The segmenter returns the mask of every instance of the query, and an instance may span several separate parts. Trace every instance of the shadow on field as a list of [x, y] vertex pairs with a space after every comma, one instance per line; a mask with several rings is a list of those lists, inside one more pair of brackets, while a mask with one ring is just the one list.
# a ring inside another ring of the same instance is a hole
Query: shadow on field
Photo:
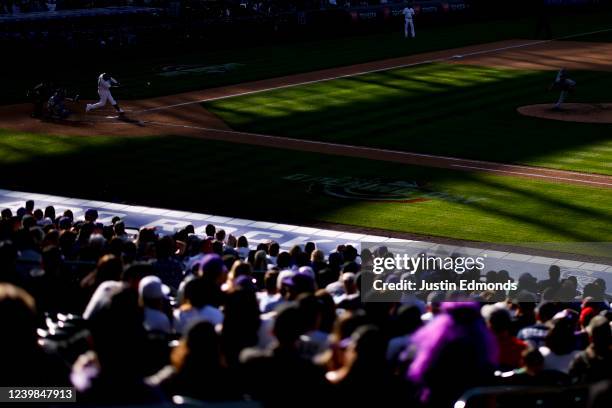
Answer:
[[[516, 112], [516, 107], [537, 103], [554, 103], [559, 93], [546, 91], [555, 73], [440, 64], [432, 65], [378, 73], [206, 103], [206, 108], [219, 116], [235, 129], [243, 131], [307, 139], [501, 162], [530, 163], [549, 156], [556, 167], [574, 169], [566, 163], [555, 161], [561, 153], [609, 140], [610, 125], [585, 124], [540, 120], [522, 116]], [[611, 102], [608, 90], [612, 87], [612, 75], [602, 72], [577, 72], [572, 74], [579, 84], [577, 92], [570, 97], [571, 101]], [[577, 164], [588, 170], [610, 172], [598, 164], [612, 161], [612, 152], [601, 151], [593, 159], [584, 158]]]
[[[304, 223], [326, 221], [399, 231], [485, 241], [510, 242], [545, 240], [550, 241], [595, 241], [612, 239], [612, 216], [594, 204], [590, 206], [588, 198], [612, 201], [612, 190], [599, 190], [573, 186], [558, 186], [527, 180], [489, 176], [341, 157], [194, 139], [185, 137], [97, 138], [38, 136], [5, 136], [0, 141], [0, 184], [2, 188], [127, 203], [281, 222]], [[307, 184], [284, 179], [293, 174], [307, 174], [312, 176], [392, 182], [401, 181], [427, 186], [419, 194], [439, 191], [449, 196], [475, 198], [467, 203], [434, 198], [411, 204], [347, 200], [310, 192]], [[595, 232], [593, 225], [602, 226]]]

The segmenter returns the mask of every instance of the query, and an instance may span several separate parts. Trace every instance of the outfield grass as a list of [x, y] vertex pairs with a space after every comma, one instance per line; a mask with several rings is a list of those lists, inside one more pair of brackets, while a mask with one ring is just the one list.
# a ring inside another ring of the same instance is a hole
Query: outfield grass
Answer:
[[[558, 93], [545, 91], [556, 73], [437, 63], [352, 77], [226, 99], [205, 103], [205, 107], [219, 116], [233, 128], [245, 131], [299, 138], [378, 147], [407, 151], [503, 162], [519, 163], [572, 170], [612, 174], [612, 141], [610, 125], [569, 123], [524, 117], [516, 112], [516, 107], [537, 103], [551, 103], [558, 98]], [[579, 84], [578, 91], [571, 97], [572, 101], [597, 102], [612, 102], [609, 90], [612, 86], [612, 74], [605, 72], [573, 72], [573, 76]]]
[[[56, 55], [52, 63], [41, 67], [39, 58], [31, 61], [25, 57], [12, 60], [0, 70], [11, 80], [3, 84], [3, 91], [0, 95], [0, 104], [24, 100], [27, 89], [45, 76], [50, 75], [59, 83], [80, 91], [81, 95], [88, 98], [96, 98], [95, 79], [101, 70], [110, 72], [122, 82], [123, 87], [115, 92], [118, 99], [145, 98], [292, 74], [432, 51], [514, 38], [530, 38], [534, 35], [535, 21], [530, 18], [516, 20], [504, 20], [419, 28], [417, 40], [408, 41], [403, 38], [403, 23], [398, 19], [396, 32], [331, 38], [263, 46], [251, 44], [247, 38], [242, 46], [214, 48], [214, 44], [204, 43], [199, 47], [190, 51], [158, 48], [154, 50], [120, 52], [110, 51], [105, 55], [99, 51], [91, 57], [68, 50], [65, 55]], [[551, 19], [553, 34], [557, 37], [612, 27], [610, 23], [611, 12], [557, 16]], [[184, 75], [169, 77], [160, 76], [160, 69], [165, 66], [183, 64], [205, 66], [224, 64], [237, 64], [235, 68], [225, 73], [209, 73], [197, 72]]]
[[[216, 142], [174, 136], [137, 138], [42, 136], [0, 131], [0, 184], [2, 188], [155, 206], [280, 222], [306, 222], [322, 221], [452, 238], [505, 243], [595, 241], [612, 241], [611, 189], [599, 189], [488, 175], [477, 175], [389, 163]], [[313, 192], [307, 183], [289, 180], [285, 177], [295, 174], [341, 178], [348, 177], [366, 180], [418, 182], [425, 187], [413, 197], [427, 197], [427, 201], [408, 203], [390, 203], [347, 200]], [[456, 202], [456, 198], [469, 198], [469, 202]]]

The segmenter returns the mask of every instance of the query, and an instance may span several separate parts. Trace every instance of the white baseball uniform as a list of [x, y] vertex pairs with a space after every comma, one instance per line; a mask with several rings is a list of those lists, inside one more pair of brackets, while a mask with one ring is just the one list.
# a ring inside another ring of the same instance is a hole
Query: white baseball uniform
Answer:
[[107, 80], [103, 79], [105, 74], [101, 74], [98, 78], [98, 92], [100, 99], [97, 103], [93, 104], [87, 104], [86, 110], [88, 111], [101, 108], [105, 106], [108, 101], [113, 106], [117, 105], [117, 103], [113, 97], [111, 93], [110, 88], [118, 83], [115, 79], [111, 77]]
[[405, 18], [405, 38], [408, 38], [410, 32], [411, 39], [415, 37], [415, 31], [413, 17], [415, 14], [414, 8], [410, 7], [406, 7], [402, 12]]

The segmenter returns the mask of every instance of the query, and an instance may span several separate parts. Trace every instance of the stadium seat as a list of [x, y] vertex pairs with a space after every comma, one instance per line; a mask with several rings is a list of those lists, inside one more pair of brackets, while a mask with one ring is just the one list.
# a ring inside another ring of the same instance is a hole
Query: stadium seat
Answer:
[[504, 386], [496, 386], [494, 387], [481, 387], [470, 389], [455, 403], [454, 408], [483, 408], [487, 407], [506, 408], [513, 408], [517, 407], [526, 408], [536, 407], [541, 408], [587, 408], [588, 388], [584, 386], [576, 386], [563, 388], [559, 387], [515, 386], [508, 387]]

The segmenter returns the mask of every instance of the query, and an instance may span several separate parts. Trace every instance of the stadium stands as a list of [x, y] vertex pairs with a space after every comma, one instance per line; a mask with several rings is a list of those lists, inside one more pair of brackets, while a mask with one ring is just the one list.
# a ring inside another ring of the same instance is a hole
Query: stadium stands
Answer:
[[[609, 298], [602, 279], [585, 285], [580, 293], [572, 276], [561, 280], [559, 267], [551, 267], [549, 280], [522, 282], [519, 291], [454, 292], [448, 293], [423, 291], [394, 303], [371, 303], [362, 283], [372, 272], [373, 258], [379, 254], [342, 244], [326, 255], [313, 242], [284, 251], [274, 242], [250, 245], [245, 237], [234, 237], [210, 224], [202, 237], [188, 226], [167, 237], [147, 227], [133, 233], [117, 218], [100, 224], [96, 210], [85, 211], [84, 219], [75, 219], [70, 211], [58, 215], [53, 207], [37, 208], [32, 200], [14, 213], [5, 208], [0, 219], [0, 321], [7, 334], [0, 337], [0, 383], [73, 385], [78, 390], [78, 402], [111, 405], [240, 401], [251, 406], [311, 406], [318, 403], [352, 405], [481, 407], [494, 402], [500, 406], [587, 406], [590, 384], [600, 384], [594, 406], [604, 406], [608, 394], [612, 363]], [[488, 271], [482, 281], [500, 280], [506, 271]], [[432, 281], [440, 271], [426, 270], [419, 278]], [[392, 270], [384, 278], [391, 282], [398, 277]], [[452, 281], [459, 277], [446, 275]]]

